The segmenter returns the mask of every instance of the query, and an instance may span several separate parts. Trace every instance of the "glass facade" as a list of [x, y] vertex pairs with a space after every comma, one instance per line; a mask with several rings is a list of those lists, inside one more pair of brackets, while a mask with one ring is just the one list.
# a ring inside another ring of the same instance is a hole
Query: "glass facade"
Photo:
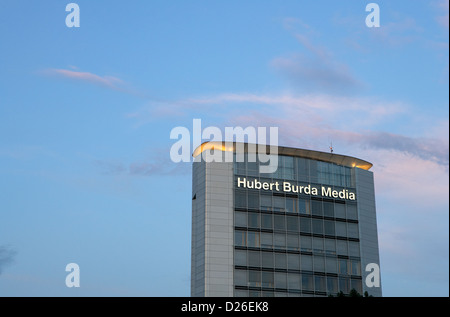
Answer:
[[[362, 294], [362, 279], [358, 223], [357, 200], [333, 199], [301, 194], [285, 193], [281, 191], [260, 190], [234, 187], [234, 296], [320, 296], [335, 295], [340, 291], [348, 294], [353, 288]], [[234, 181], [236, 185], [238, 178], [257, 179], [262, 182], [279, 182], [288, 181], [292, 184], [318, 186], [325, 185], [337, 190], [347, 189], [355, 191], [355, 180], [353, 168], [304, 158], [287, 156], [279, 156], [279, 168], [274, 174], [259, 174], [259, 162], [249, 162], [245, 156], [245, 162], [234, 162]]]

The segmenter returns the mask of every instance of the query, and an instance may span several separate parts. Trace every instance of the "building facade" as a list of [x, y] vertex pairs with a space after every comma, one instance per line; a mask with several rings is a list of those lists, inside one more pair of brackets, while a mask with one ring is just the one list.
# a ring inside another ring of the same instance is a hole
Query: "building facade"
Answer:
[[[278, 147], [278, 167], [274, 173], [261, 173], [262, 162], [248, 144], [234, 144], [226, 146], [220, 142], [209, 142], [201, 145], [194, 153], [192, 176], [192, 243], [191, 266], [191, 296], [322, 296], [335, 295], [341, 291], [347, 295], [353, 288], [361, 294], [367, 291], [370, 295], [381, 296], [381, 285], [374, 287], [366, 283], [368, 264], [375, 263], [379, 268], [379, 256], [373, 174], [369, 170], [373, 164], [350, 156], [284, 147]], [[222, 153], [222, 160], [210, 161], [207, 156]], [[231, 155], [232, 161], [225, 159], [225, 155]]]

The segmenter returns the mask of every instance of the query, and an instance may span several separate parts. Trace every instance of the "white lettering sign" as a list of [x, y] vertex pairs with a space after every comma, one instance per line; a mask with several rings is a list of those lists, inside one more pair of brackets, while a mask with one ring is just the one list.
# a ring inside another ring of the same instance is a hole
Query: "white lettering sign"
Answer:
[[356, 200], [356, 194], [350, 190], [346, 189], [337, 190], [330, 187], [321, 186], [308, 184], [309, 185], [298, 185], [290, 183], [285, 181], [280, 183], [279, 181], [271, 182], [262, 182], [257, 179], [249, 180], [245, 178], [237, 177], [237, 188], [244, 188], [271, 191], [281, 191], [287, 193], [303, 194], [315, 196], [319, 195], [323, 197], [344, 199], [345, 200]]

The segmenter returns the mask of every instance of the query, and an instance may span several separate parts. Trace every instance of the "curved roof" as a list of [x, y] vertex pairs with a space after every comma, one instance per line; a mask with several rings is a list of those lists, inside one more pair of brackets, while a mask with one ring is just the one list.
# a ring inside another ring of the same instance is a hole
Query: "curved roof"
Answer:
[[[349, 167], [355, 167], [368, 170], [374, 165], [367, 161], [349, 156], [325, 152], [295, 148], [278, 146], [278, 154], [281, 155], [298, 157], [327, 162]], [[232, 152], [257, 153], [257, 149], [256, 144], [252, 144], [236, 142], [209, 141], [211, 142], [204, 142], [194, 150], [193, 157], [196, 157], [206, 150], [218, 150]], [[267, 154], [271, 154], [268, 151]]]

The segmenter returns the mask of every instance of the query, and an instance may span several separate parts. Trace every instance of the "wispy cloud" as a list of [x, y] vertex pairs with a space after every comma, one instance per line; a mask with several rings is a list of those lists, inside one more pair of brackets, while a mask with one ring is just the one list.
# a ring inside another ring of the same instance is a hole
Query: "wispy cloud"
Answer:
[[[406, 106], [399, 102], [385, 102], [372, 98], [349, 97], [321, 94], [295, 95], [288, 93], [275, 94], [229, 93], [203, 97], [187, 99], [178, 105], [188, 105], [183, 111], [194, 111], [199, 109], [203, 110], [212, 109], [219, 111], [222, 115], [227, 113], [230, 118], [246, 118], [250, 121], [258, 119], [269, 122], [278, 120], [282, 121], [286, 120], [294, 126], [303, 125], [313, 128], [327, 129], [331, 126], [355, 129], [372, 126], [406, 112]], [[252, 111], [251, 115], [243, 115], [241, 110]]]
[[312, 57], [302, 54], [295, 54], [288, 56], [275, 58], [271, 62], [272, 67], [286, 78], [300, 91], [323, 91], [335, 93], [353, 91], [363, 87], [362, 82], [356, 79], [347, 65], [330, 60], [324, 60], [316, 56]]
[[[421, 136], [412, 136], [383, 130], [384, 124], [402, 117], [405, 120], [418, 120], [417, 115], [407, 105], [400, 102], [385, 101], [374, 98], [350, 97], [319, 94], [303, 95], [298, 96], [288, 93], [278, 94], [230, 93], [188, 99], [171, 103], [169, 118], [176, 114], [188, 116], [199, 115], [212, 109], [220, 115], [221, 124], [247, 126], [277, 126], [281, 128], [280, 135], [281, 141], [287, 145], [305, 147], [317, 147], [317, 143], [324, 145], [331, 140], [337, 144], [341, 144], [349, 148], [354, 147], [369, 149], [387, 150], [401, 152], [446, 166], [449, 164], [449, 144], [444, 132], [448, 130], [448, 120], [441, 124], [440, 128], [419, 127], [428, 134]], [[128, 115], [138, 120], [155, 120], [164, 114], [156, 115], [156, 109], [150, 107], [145, 110]]]
[[40, 71], [39, 73], [43, 75], [52, 77], [72, 80], [86, 83], [91, 84], [121, 92], [130, 94], [135, 95], [143, 95], [135, 89], [131, 87], [131, 85], [119, 78], [114, 76], [101, 76], [90, 72], [86, 72], [80, 71], [74, 66], [70, 66], [71, 70], [67, 69], [63, 69], [51, 68]]
[[2, 274], [2, 272], [5, 267], [13, 262], [16, 254], [16, 251], [6, 246], [0, 246], [0, 274]]
[[[347, 128], [343, 125], [339, 124], [335, 124], [329, 119], [316, 113], [312, 116], [310, 115], [302, 119], [291, 112], [284, 113], [284, 116], [275, 118], [271, 115], [254, 112], [250, 115], [235, 116], [233, 119], [235, 123], [244, 126], [276, 126], [280, 127], [282, 133], [281, 140], [285, 145], [316, 148], [321, 145], [325, 149], [326, 143], [332, 141], [336, 144], [339, 144], [347, 150], [364, 149], [388, 150], [396, 152], [406, 153], [411, 156], [434, 162], [444, 167], [448, 168], [449, 160], [449, 150], [448, 139], [437, 137], [413, 137], [389, 132], [366, 129], [360, 130], [352, 130], [351, 128], [359, 124], [348, 117], [346, 122]], [[340, 121], [341, 116], [337, 115], [336, 121]], [[310, 120], [306, 118], [315, 118]]]
[[303, 50], [284, 56], [274, 58], [269, 65], [284, 77], [299, 91], [316, 91], [341, 94], [350, 92], [364, 88], [364, 84], [354, 76], [348, 65], [338, 61], [331, 51], [325, 47], [314, 43], [311, 38], [321, 38], [310, 26], [295, 18], [286, 18], [284, 21], [284, 27], [291, 32], [293, 36], [302, 46]]
[[272, 114], [276, 119], [285, 115], [295, 116], [297, 120], [312, 121], [311, 115], [316, 119], [329, 118], [339, 123], [338, 117], [343, 118], [349, 115], [353, 118], [358, 117], [353, 123], [359, 126], [366, 125], [386, 120], [387, 115], [389, 117], [404, 113], [407, 108], [400, 102], [387, 102], [379, 101], [375, 98], [350, 97], [321, 94], [314, 94], [296, 95], [288, 92], [273, 94], [267, 93], [263, 94], [253, 93], [226, 93], [215, 95], [193, 97], [166, 103], [152, 102], [138, 110], [125, 116], [143, 122], [149, 122], [164, 117], [178, 117], [196, 114], [200, 115], [206, 111], [213, 117], [215, 113], [218, 117], [241, 115], [243, 110], [259, 113]]
[[96, 167], [104, 174], [115, 175], [142, 176], [173, 175], [187, 175], [190, 171], [190, 165], [185, 163], [175, 163], [170, 160], [170, 149], [162, 149], [152, 156], [148, 158], [130, 162], [107, 159], [95, 159], [93, 162]]
[[404, 17], [394, 21], [384, 23], [382, 27], [370, 29], [371, 32], [369, 33], [373, 40], [384, 45], [392, 48], [401, 47], [405, 45], [413, 42], [420, 39], [423, 32], [424, 31], [422, 27], [418, 25], [415, 19], [411, 17]]
[[47, 69], [43, 71], [44, 74], [58, 76], [71, 79], [87, 82], [104, 86], [111, 88], [116, 89], [121, 85], [123, 85], [124, 82], [120, 79], [116, 77], [110, 76], [101, 76], [88, 72], [83, 72], [71, 70], [63, 69], [55, 69]]
[[436, 18], [437, 22], [446, 29], [448, 30], [449, 28], [449, 1], [447, 0], [439, 0], [436, 5], [440, 12], [440, 13]]

